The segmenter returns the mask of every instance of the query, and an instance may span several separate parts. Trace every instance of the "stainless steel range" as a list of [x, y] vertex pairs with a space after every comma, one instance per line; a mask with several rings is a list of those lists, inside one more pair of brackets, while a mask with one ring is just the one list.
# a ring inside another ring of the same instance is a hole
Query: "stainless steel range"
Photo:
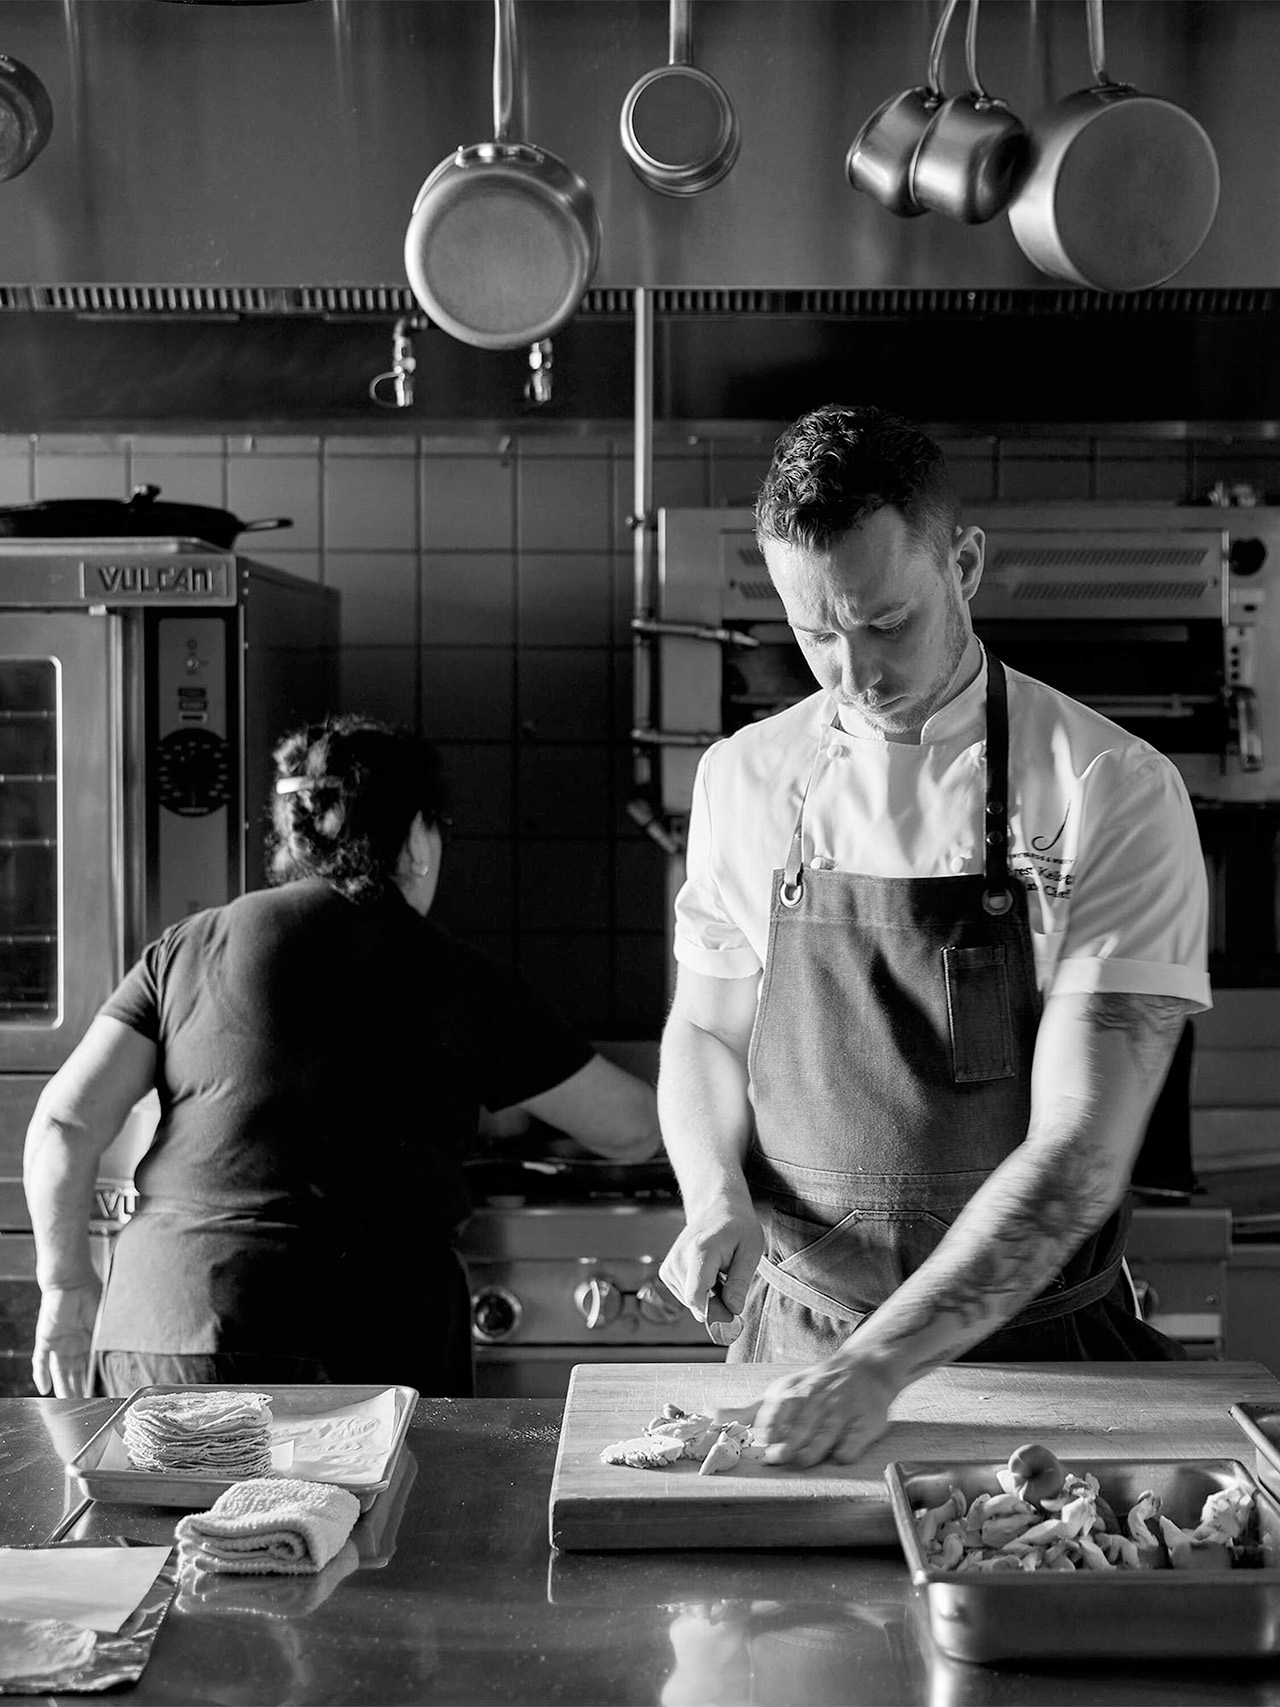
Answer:
[[572, 1365], [586, 1361], [721, 1361], [724, 1353], [658, 1278], [658, 1267], [684, 1222], [673, 1184], [653, 1183], [654, 1174], [631, 1170], [634, 1183], [625, 1191], [583, 1184], [581, 1176], [558, 1183], [553, 1164], [523, 1163], [524, 1176], [494, 1174], [486, 1185], [471, 1182], [477, 1207], [459, 1243], [471, 1283], [477, 1391], [482, 1396], [562, 1397]]

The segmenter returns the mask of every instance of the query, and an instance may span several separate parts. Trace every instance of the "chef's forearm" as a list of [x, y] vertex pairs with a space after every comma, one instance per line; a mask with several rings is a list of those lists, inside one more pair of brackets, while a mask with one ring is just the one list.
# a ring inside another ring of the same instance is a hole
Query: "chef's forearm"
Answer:
[[1185, 1020], [1185, 1005], [1163, 997], [1099, 996], [1055, 999], [1061, 1005], [1046, 1010], [1049, 1033], [1037, 1044], [1029, 1135], [976, 1192], [934, 1253], [846, 1344], [845, 1352], [879, 1361], [894, 1389], [966, 1351], [1005, 1324], [1045, 1287], [1087, 1237], [1101, 1226], [1123, 1198], [1140, 1138]]
[[27, 1133], [24, 1161], [24, 1184], [36, 1245], [37, 1280], [42, 1290], [79, 1287], [96, 1281], [90, 1250], [89, 1223], [96, 1180], [98, 1151], [73, 1128], [68, 1128], [55, 1116], [38, 1110]]
[[752, 1132], [751, 1108], [747, 1091], [747, 1070], [742, 1054], [720, 1037], [673, 1012], [664, 1031], [658, 1087], [658, 1108], [664, 1143], [677, 1177], [687, 1215], [715, 1202], [750, 1199], [742, 1167]]

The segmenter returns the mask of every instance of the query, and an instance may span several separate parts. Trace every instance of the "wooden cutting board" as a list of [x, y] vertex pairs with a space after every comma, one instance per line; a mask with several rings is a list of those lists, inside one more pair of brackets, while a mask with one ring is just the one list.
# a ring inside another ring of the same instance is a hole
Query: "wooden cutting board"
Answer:
[[1237, 1400], [1280, 1402], [1280, 1382], [1261, 1364], [1198, 1362], [956, 1366], [925, 1377], [905, 1390], [892, 1407], [890, 1429], [857, 1466], [823, 1465], [807, 1470], [745, 1462], [732, 1472], [704, 1477], [691, 1460], [658, 1472], [602, 1464], [599, 1452], [617, 1440], [638, 1434], [668, 1400], [690, 1411], [752, 1403], [789, 1365], [583, 1364], [572, 1370], [550, 1496], [551, 1545], [564, 1550], [866, 1546], [892, 1544], [897, 1540], [882, 1475], [892, 1460], [1004, 1460], [1017, 1445], [1036, 1439], [1077, 1464], [1094, 1459], [1237, 1458], [1253, 1470], [1253, 1449], [1227, 1413]]

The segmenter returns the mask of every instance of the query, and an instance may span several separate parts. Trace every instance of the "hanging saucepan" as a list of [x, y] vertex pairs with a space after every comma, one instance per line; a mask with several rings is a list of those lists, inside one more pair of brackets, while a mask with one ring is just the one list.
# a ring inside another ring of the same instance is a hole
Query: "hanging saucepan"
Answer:
[[1199, 250], [1214, 220], [1221, 180], [1213, 144], [1200, 124], [1180, 106], [1113, 81], [1106, 73], [1102, 0], [1085, 0], [1094, 86], [1060, 100], [1033, 121], [1031, 169], [1008, 212], [1013, 233], [1024, 254], [1044, 273], [1100, 291], [1131, 291], [1156, 287], [1181, 270]]
[[977, 69], [977, 32], [979, 0], [970, 0], [965, 45], [969, 88], [965, 93], [950, 97], [937, 109], [916, 150], [910, 169], [910, 192], [915, 204], [926, 211], [936, 211], [967, 224], [985, 223], [1007, 208], [1028, 167], [1029, 140], [1026, 128], [1001, 100], [986, 93]]
[[926, 211], [913, 197], [910, 172], [918, 146], [945, 99], [941, 86], [941, 66], [947, 31], [959, 0], [947, 0], [931, 43], [926, 83], [902, 92], [882, 104], [865, 122], [850, 145], [845, 168], [850, 182], [899, 217], [913, 217]]
[[30, 68], [6, 55], [0, 53], [0, 181], [11, 180], [29, 167], [50, 139], [53, 123], [52, 103], [45, 86]]
[[721, 84], [693, 64], [691, 0], [670, 0], [668, 65], [647, 72], [629, 90], [620, 113], [621, 140], [634, 171], [648, 187], [670, 196], [691, 196], [709, 189], [725, 177], [737, 159], [741, 139], [737, 112]]
[[587, 184], [558, 157], [528, 143], [509, 139], [517, 78], [514, 0], [494, 0], [495, 36], [493, 71], [494, 141], [459, 148], [430, 174], [418, 194], [405, 238], [405, 264], [415, 297], [436, 325], [466, 344], [496, 350], [521, 348], [553, 335], [576, 311], [597, 265], [601, 234], [596, 205]]
[[152, 484], [138, 487], [129, 500], [63, 498], [23, 505], [0, 506], [0, 539], [50, 539], [188, 538], [203, 541], [224, 550], [231, 548], [240, 533], [292, 527], [290, 518], [274, 518], [245, 522], [229, 511], [209, 506], [171, 502], [157, 502], [160, 488]]

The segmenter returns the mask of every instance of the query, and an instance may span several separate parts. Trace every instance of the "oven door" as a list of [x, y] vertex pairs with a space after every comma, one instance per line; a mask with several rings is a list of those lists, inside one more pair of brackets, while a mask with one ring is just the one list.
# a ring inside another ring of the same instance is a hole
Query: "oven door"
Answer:
[[0, 1072], [52, 1071], [70, 1053], [119, 976], [120, 906], [120, 619], [106, 614], [4, 612], [0, 614]]

